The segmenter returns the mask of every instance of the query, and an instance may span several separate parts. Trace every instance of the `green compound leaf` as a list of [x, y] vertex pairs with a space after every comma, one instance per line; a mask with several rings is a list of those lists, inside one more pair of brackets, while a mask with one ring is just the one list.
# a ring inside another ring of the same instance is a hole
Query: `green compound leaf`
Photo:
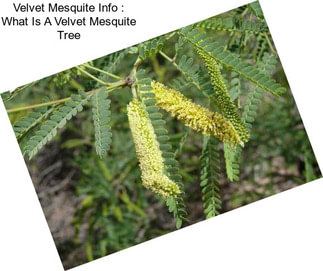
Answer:
[[[248, 93], [248, 94], [242, 115], [242, 120], [244, 123], [249, 132], [250, 132], [252, 127], [252, 124], [255, 120], [255, 116], [256, 118], [258, 107], [260, 106], [262, 95], [263, 97], [263, 90], [259, 88], [255, 87]], [[271, 75], [275, 69], [277, 62], [277, 57], [273, 56], [265, 52], [261, 62], [259, 63], [258, 67], [263, 73], [267, 75]]]
[[46, 106], [38, 108], [37, 108], [32, 112], [31, 112], [24, 117], [20, 119], [13, 124], [13, 127], [17, 140], [19, 140], [24, 136], [33, 128], [40, 123], [52, 112], [54, 108], [52, 107], [49, 108]]
[[212, 97], [214, 93], [212, 86], [210, 82], [209, 77], [201, 76], [200, 71], [200, 69], [198, 65], [192, 65], [193, 61], [193, 59], [184, 55], [183, 55], [180, 59], [178, 63], [175, 62], [173, 63], [177, 70], [181, 72], [181, 73], [185, 79], [178, 80], [173, 80], [171, 87], [172, 87], [177, 90], [180, 90], [184, 88], [190, 84], [194, 85], [203, 95], [213, 100], [214, 104], [216, 101], [214, 97]]
[[109, 55], [107, 58], [108, 60], [108, 62], [105, 68], [108, 72], [115, 72], [116, 69], [121, 62], [122, 58], [123, 60], [126, 55], [127, 55], [128, 51], [127, 49], [123, 50], [122, 50]]
[[261, 61], [262, 58], [265, 52], [269, 49], [268, 47], [268, 43], [265, 35], [257, 35], [256, 39], [257, 41], [257, 49], [255, 59], [258, 61], [256, 62]]
[[201, 32], [199, 29], [190, 27], [185, 27], [181, 31], [177, 32], [182, 36], [189, 42], [205, 55], [207, 55], [212, 58], [218, 63], [222, 65], [230, 70], [234, 71], [243, 77], [254, 83], [255, 85], [264, 90], [269, 92], [278, 97], [286, 91], [284, 87], [268, 76], [264, 74], [257, 69], [248, 64], [243, 62], [238, 56], [228, 51], [224, 50], [224, 47], [215, 42], [211, 38], [207, 38], [206, 32]]
[[278, 62], [277, 57], [266, 52], [265, 52], [258, 66], [258, 69], [263, 73], [267, 75], [271, 75], [274, 71], [277, 63]]
[[230, 84], [229, 90], [229, 94], [233, 102], [237, 100], [241, 93], [241, 87], [242, 89], [241, 82], [241, 81], [237, 73], [232, 72], [231, 75], [232, 76], [231, 80], [229, 84]]
[[260, 22], [249, 21], [245, 20], [236, 20], [232, 18], [225, 18], [213, 17], [215, 18], [205, 20], [198, 23], [194, 26], [199, 27], [208, 30], [219, 31], [238, 32], [242, 32], [256, 34], [266, 32], [268, 32], [268, 29], [265, 23], [260, 21]]
[[187, 80], [199, 89], [201, 88], [199, 84], [199, 66], [195, 65], [193, 65], [193, 59], [184, 55], [180, 58], [178, 64], [175, 64], [177, 69], [182, 73]]
[[260, 5], [258, 1], [255, 1], [255, 2], [248, 4], [248, 6], [250, 9], [255, 15], [257, 17], [260, 19], [264, 19], [264, 16]]
[[237, 146], [236, 148], [231, 147], [230, 145], [225, 143], [224, 145], [223, 143], [224, 149], [224, 155], [225, 159], [226, 169], [227, 176], [230, 181], [239, 181], [240, 167], [240, 160], [242, 151], [242, 147], [241, 146]]
[[250, 132], [252, 128], [252, 124], [255, 120], [256, 114], [257, 114], [257, 110], [261, 102], [262, 94], [263, 96], [263, 92], [262, 90], [258, 88], [253, 88], [248, 94], [247, 98], [242, 115], [242, 119], [248, 131]]
[[154, 55], [163, 48], [165, 42], [165, 38], [162, 36], [163, 37], [158, 37], [145, 42], [138, 45], [138, 48], [139, 56], [142, 59], [150, 58], [149, 57]]
[[93, 120], [95, 131], [95, 143], [96, 153], [102, 158], [107, 152], [110, 148], [110, 145], [112, 141], [112, 136], [110, 124], [110, 105], [111, 101], [108, 99], [108, 95], [103, 87], [101, 90], [94, 94], [91, 98], [92, 102], [92, 106]]
[[185, 40], [181, 37], [178, 37], [177, 43], [176, 41], [174, 48], [175, 47], [176, 56], [180, 51], [182, 51], [183, 48], [185, 44]]
[[200, 185], [202, 190], [202, 194], [203, 206], [204, 212], [207, 219], [215, 216], [219, 214], [221, 210], [222, 206], [219, 185], [218, 181], [220, 177], [220, 159], [218, 147], [219, 141], [212, 137], [203, 136], [203, 146], [202, 153], [200, 158], [202, 167], [201, 172], [201, 180]]
[[70, 119], [78, 113], [82, 111], [84, 106], [88, 101], [89, 97], [84, 93], [79, 93], [81, 94], [71, 96], [71, 100], [64, 103], [64, 105], [59, 107], [55, 110], [53, 112], [49, 119], [44, 122], [41, 126], [39, 130], [29, 139], [25, 146], [23, 153], [29, 156], [29, 159], [31, 159], [37, 154], [39, 150], [56, 136], [57, 130], [63, 128]]
[[[256, 117], [258, 108], [260, 105], [263, 94], [263, 90], [257, 87], [253, 87], [247, 95], [241, 118], [243, 122], [249, 133], [251, 132], [253, 122], [254, 122]], [[240, 167], [241, 158], [242, 152], [242, 147], [240, 146], [233, 148], [227, 144], [224, 144], [224, 152], [226, 167], [227, 176], [230, 181], [239, 181]], [[259, 70], [261, 70], [264, 74], [268, 75], [272, 74], [275, 68], [277, 63], [277, 59], [275, 56], [265, 53], [261, 61], [258, 66]]]
[[0, 95], [3, 101], [3, 102], [7, 102], [15, 97], [24, 90], [25, 90], [37, 83], [39, 81], [34, 81], [34, 82], [27, 84], [23, 86], [17, 88], [13, 91], [12, 92], [8, 91], [1, 93]]

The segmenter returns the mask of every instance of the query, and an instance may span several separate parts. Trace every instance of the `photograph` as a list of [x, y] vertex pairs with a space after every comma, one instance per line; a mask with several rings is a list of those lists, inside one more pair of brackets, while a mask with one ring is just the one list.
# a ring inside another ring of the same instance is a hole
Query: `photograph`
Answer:
[[259, 2], [253, 2], [246, 5], [184, 27], [25, 85], [1, 94], [14, 132], [64, 268], [69, 269], [199, 222], [309, 182], [322, 176], [285, 74]]

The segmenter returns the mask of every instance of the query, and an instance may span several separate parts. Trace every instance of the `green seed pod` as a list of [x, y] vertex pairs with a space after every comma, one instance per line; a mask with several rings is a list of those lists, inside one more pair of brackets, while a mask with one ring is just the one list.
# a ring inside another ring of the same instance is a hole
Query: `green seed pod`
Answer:
[[213, 135], [224, 142], [229, 142], [233, 145], [242, 144], [240, 137], [231, 122], [218, 113], [214, 112], [195, 103], [190, 99], [186, 98], [184, 95], [177, 91], [166, 87], [162, 84], [157, 82], [152, 82], [152, 87], [155, 94], [158, 106], [169, 112], [179, 120], [183, 122], [187, 126], [192, 129], [201, 132], [206, 135]]
[[198, 53], [204, 61], [208, 71], [216, 96], [217, 104], [226, 118], [230, 120], [236, 130], [239, 134], [240, 137], [243, 142], [247, 142], [249, 139], [249, 134], [247, 130], [244, 126], [238, 114], [237, 109], [230, 97], [227, 89], [222, 77], [219, 66], [215, 59], [205, 52], [197, 48]]
[[136, 99], [129, 103], [127, 108], [129, 123], [135, 147], [136, 152], [139, 162], [143, 184], [147, 188], [165, 198], [173, 196], [177, 196], [180, 192], [179, 188], [176, 183], [171, 180], [164, 174], [165, 170], [164, 161], [154, 129], [146, 111], [144, 109], [142, 104]]

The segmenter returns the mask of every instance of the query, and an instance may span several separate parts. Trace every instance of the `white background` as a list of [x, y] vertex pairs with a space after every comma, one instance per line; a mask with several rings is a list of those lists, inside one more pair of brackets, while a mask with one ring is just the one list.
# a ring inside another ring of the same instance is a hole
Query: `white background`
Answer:
[[[319, 180], [290, 190], [211, 219], [78, 267], [72, 270], [233, 270], [323, 270], [322, 252], [323, 246], [323, 221], [322, 217], [323, 201], [323, 181]], [[59, 41], [54, 30], [27, 28], [23, 31], [19, 28], [0, 28], [0, 90], [4, 91], [57, 72], [89, 60], [99, 57], [197, 21], [239, 6], [250, 1], [227, 0], [217, 1], [129, 1], [115, 1], [125, 5], [126, 16], [136, 17], [138, 23], [136, 27], [119, 31], [85, 29], [82, 33], [82, 41]], [[5, 111], [4, 106], [0, 104], [0, 270], [63, 270], [60, 260]], [[322, 91], [322, 9], [319, 0], [297, 1], [287, 0], [283, 1], [261, 0], [262, 7], [285, 71], [319, 163], [323, 168]], [[1, 0], [0, 5], [0, 16], [9, 16], [12, 10], [12, 2]]]

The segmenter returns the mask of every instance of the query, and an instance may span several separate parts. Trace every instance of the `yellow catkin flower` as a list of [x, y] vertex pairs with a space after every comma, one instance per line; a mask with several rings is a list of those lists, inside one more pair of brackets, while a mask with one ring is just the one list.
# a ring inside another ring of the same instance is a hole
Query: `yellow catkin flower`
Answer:
[[213, 135], [224, 142], [230, 142], [234, 145], [243, 144], [237, 132], [234, 128], [230, 121], [223, 117], [221, 114], [214, 112], [195, 103], [177, 91], [166, 87], [162, 84], [157, 82], [152, 82], [152, 87], [156, 97], [157, 103], [160, 107], [169, 112], [178, 119], [182, 121], [187, 126], [206, 135]]
[[129, 123], [133, 138], [136, 151], [140, 166], [143, 185], [154, 192], [159, 194], [164, 197], [177, 196], [180, 192], [179, 188], [176, 183], [169, 179], [164, 173], [164, 162], [160, 148], [151, 122], [141, 103], [137, 99], [133, 99], [129, 104], [127, 108]]
[[247, 142], [250, 136], [246, 128], [239, 117], [237, 109], [231, 99], [228, 91], [225, 84], [218, 64], [216, 60], [207, 53], [200, 49], [196, 49], [198, 53], [204, 61], [209, 73], [210, 77], [216, 96], [217, 101], [221, 111], [225, 116], [231, 122], [238, 133], [243, 142]]

